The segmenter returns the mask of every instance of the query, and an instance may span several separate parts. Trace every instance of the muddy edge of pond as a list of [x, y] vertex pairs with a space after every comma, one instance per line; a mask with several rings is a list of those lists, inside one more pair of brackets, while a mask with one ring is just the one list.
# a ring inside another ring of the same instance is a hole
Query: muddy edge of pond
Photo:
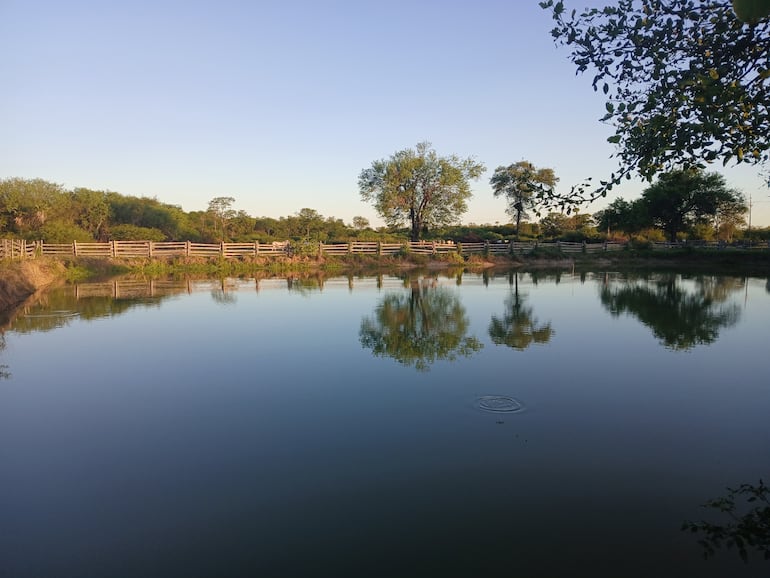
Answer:
[[37, 259], [21, 261], [0, 263], [0, 311], [11, 309], [22, 302], [37, 291], [63, 279], [65, 274], [65, 267], [63, 263], [57, 261], [45, 259]]

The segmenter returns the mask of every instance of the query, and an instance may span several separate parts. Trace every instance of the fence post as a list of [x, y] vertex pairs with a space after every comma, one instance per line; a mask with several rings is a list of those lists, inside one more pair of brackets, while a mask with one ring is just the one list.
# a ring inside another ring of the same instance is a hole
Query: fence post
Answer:
[[191, 243], [189, 240], [185, 242], [185, 256], [188, 257], [190, 256], [191, 248]]
[[153, 241], [149, 241], [148, 244], [148, 250], [149, 256], [151, 259], [154, 255], [154, 243]]
[[224, 241], [221, 241], [220, 244], [220, 257], [223, 258], [224, 258], [225, 254], [225, 245]]
[[78, 255], [77, 245], [77, 241], [73, 241], [73, 255], [77, 257]]
[[379, 241], [377, 243], [377, 252], [378, 256], [381, 256], [382, 254], [382, 243], [383, 242]]

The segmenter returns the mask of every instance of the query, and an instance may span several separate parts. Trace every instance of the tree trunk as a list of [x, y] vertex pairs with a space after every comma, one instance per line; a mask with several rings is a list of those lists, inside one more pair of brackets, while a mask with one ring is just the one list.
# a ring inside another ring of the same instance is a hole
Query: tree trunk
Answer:
[[414, 209], [410, 209], [410, 214], [411, 226], [410, 239], [413, 243], [419, 241], [421, 229], [421, 221]]

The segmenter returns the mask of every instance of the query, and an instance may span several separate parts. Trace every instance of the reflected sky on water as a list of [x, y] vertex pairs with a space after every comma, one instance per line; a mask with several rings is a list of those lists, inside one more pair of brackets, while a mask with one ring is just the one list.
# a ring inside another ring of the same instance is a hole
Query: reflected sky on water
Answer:
[[710, 516], [700, 505], [730, 486], [769, 477], [770, 455], [768, 335], [770, 304], [767, 279], [667, 273], [434, 273], [411, 276], [150, 281], [130, 279], [60, 288], [12, 315], [5, 325], [0, 370], [0, 576], [241, 576], [484, 576], [756, 576], [769, 567], [757, 559], [747, 567], [729, 550], [705, 562], [695, 538], [680, 531], [682, 521]]

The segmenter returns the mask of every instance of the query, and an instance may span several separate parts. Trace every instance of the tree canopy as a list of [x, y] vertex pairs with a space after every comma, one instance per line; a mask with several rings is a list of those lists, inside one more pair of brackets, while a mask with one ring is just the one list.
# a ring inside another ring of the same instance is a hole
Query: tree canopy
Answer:
[[731, 207], [744, 204], [739, 193], [727, 188], [723, 177], [717, 173], [705, 173], [696, 169], [688, 169], [661, 174], [655, 182], [643, 191], [641, 201], [653, 225], [662, 229], [669, 237], [671, 241], [676, 241], [677, 234], [687, 230], [701, 221], [707, 221], [715, 219], [719, 213], [721, 207]]
[[552, 168], [536, 168], [531, 162], [522, 160], [507, 166], [498, 166], [490, 180], [495, 197], [504, 196], [509, 204], [505, 211], [515, 219], [516, 227], [516, 233], [518, 236], [521, 219], [528, 217], [527, 209], [535, 209], [547, 198], [553, 195], [553, 189], [558, 181]]
[[568, 196], [573, 203], [602, 197], [614, 185], [635, 172], [650, 180], [657, 172], [690, 167], [705, 168], [710, 162], [735, 163], [762, 163], [767, 161], [770, 147], [770, 21], [752, 16], [748, 24], [736, 17], [730, 0], [618, 0], [603, 7], [567, 12], [562, 1], [540, 2], [541, 7], [550, 11], [556, 24], [552, 31], [556, 43], [571, 49], [569, 57], [579, 72], [593, 74], [592, 88], [607, 95], [606, 112], [602, 120], [614, 126], [616, 133], [607, 140], [618, 145], [619, 169], [597, 187], [575, 186]]
[[472, 196], [469, 180], [479, 178], [486, 167], [472, 158], [462, 159], [454, 155], [440, 157], [428, 142], [421, 142], [413, 149], [409, 148], [394, 153], [390, 158], [374, 161], [371, 166], [360, 173], [358, 183], [362, 199], [373, 203], [376, 210], [389, 226], [398, 226], [409, 223], [411, 240], [417, 241], [425, 228], [452, 225], [467, 211], [467, 200]]

